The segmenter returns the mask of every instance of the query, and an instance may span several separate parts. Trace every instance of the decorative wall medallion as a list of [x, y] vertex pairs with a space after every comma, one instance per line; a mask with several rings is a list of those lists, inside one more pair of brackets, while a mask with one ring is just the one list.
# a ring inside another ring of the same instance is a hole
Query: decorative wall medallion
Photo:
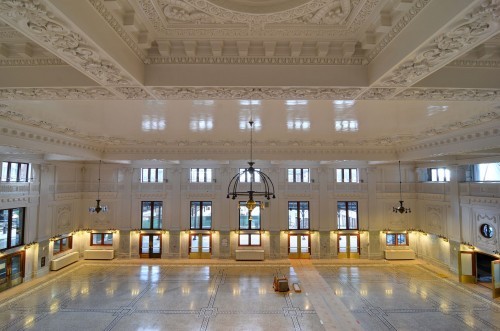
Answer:
[[487, 223], [484, 223], [480, 225], [480, 234], [484, 237], [488, 239], [489, 239], [493, 238], [496, 233], [494, 227]]
[[485, 40], [498, 31], [498, 19], [497, 14], [500, 10], [500, 3], [495, 0], [486, 0], [473, 10], [466, 14], [460, 22], [457, 22], [454, 28], [447, 32], [439, 35], [431, 42], [418, 50], [411, 60], [407, 61], [400, 65], [389, 74], [382, 78], [381, 83], [382, 86], [407, 86], [413, 84], [439, 68], [461, 53], [465, 52], [481, 42]]
[[51, 12], [37, 0], [10, 0], [0, 2], [0, 17], [6, 22], [60, 57], [95, 80], [106, 85], [124, 85], [131, 84], [133, 80], [126, 74], [113, 64], [111, 59], [103, 57], [96, 48], [91, 41], [86, 40], [78, 33], [72, 30], [69, 23], [65, 22], [63, 18], [57, 16], [55, 12]]

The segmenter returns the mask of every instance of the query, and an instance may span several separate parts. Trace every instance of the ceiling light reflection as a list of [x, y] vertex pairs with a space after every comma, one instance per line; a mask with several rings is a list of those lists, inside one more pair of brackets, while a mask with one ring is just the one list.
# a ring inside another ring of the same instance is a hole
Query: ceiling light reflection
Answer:
[[142, 122], [142, 131], [144, 132], [159, 131], [165, 130], [166, 126], [166, 120], [162, 117], [161, 117], [154, 115], [143, 115]]
[[449, 106], [443, 106], [431, 105], [427, 107], [427, 110], [428, 116], [432, 116], [437, 114], [438, 113], [447, 111], [448, 107]]
[[195, 100], [194, 99], [193, 104], [197, 105], [201, 105], [208, 106], [214, 105], [214, 100]]
[[241, 100], [239, 101], [240, 105], [246, 105], [244, 106], [253, 105], [261, 105], [261, 101], [259, 100]]
[[356, 120], [337, 120], [339, 121], [335, 121], [335, 130], [338, 132], [357, 132], [358, 130], [358, 121]]
[[289, 106], [302, 105], [306, 105], [308, 104], [308, 100], [287, 100], [286, 99], [285, 104]]
[[338, 108], [336, 109], [343, 108], [348, 108], [352, 107], [355, 103], [355, 100], [333, 100], [333, 102], [334, 108]]
[[206, 117], [208, 118], [204, 118], [192, 119], [190, 122], [190, 130], [194, 132], [211, 131], [213, 128], [213, 119], [210, 117]]
[[288, 120], [287, 122], [287, 126], [288, 130], [292, 130], [309, 131], [311, 126], [311, 125], [310, 121], [306, 120]]

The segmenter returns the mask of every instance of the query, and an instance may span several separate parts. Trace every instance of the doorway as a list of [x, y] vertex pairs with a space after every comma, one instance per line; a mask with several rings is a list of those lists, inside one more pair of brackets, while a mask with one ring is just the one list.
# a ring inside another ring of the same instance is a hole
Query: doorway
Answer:
[[338, 234], [338, 258], [358, 259], [360, 256], [359, 234]]
[[311, 254], [310, 239], [310, 234], [289, 234], [289, 259], [309, 259]]
[[211, 234], [190, 234], [189, 241], [189, 259], [211, 259]]
[[161, 258], [162, 245], [161, 244], [161, 234], [141, 234], [140, 239], [140, 258]]
[[0, 257], [0, 291], [2, 291], [19, 284], [22, 283], [24, 276], [24, 268], [25, 252], [21, 251], [16, 253], [7, 255]]

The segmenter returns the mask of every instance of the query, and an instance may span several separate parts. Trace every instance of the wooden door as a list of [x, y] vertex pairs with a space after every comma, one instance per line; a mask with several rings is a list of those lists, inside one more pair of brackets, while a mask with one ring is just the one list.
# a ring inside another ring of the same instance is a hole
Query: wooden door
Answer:
[[161, 258], [161, 250], [162, 252], [161, 243], [161, 234], [141, 234], [140, 241], [140, 258]]
[[289, 259], [309, 259], [311, 254], [310, 235], [308, 234], [290, 234], [288, 240]]
[[189, 259], [211, 259], [211, 234], [190, 234], [189, 249]]
[[0, 291], [4, 290], [19, 284], [23, 282], [24, 276], [24, 262], [25, 252], [21, 251], [13, 254], [7, 255], [0, 257]]

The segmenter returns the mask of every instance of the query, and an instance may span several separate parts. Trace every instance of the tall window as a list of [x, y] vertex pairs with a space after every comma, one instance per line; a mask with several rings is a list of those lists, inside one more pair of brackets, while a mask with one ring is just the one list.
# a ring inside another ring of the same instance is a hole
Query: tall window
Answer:
[[29, 182], [29, 176], [31, 168], [29, 163], [11, 162], [2, 162], [1, 181], [4, 182]]
[[[249, 171], [245, 172], [245, 168], [241, 168], [239, 169], [240, 177], [240, 182], [251, 182], [251, 175]], [[253, 182], [260, 182], [260, 176], [255, 174]], [[260, 171], [260, 169], [256, 168], [254, 169]]]
[[500, 162], [498, 163], [477, 164], [473, 166], [473, 175], [474, 181], [500, 181]]
[[25, 207], [21, 208], [6, 209], [0, 210], [0, 250], [8, 249], [25, 244], [24, 243], [24, 229]]
[[358, 229], [358, 202], [354, 201], [338, 201], [337, 206], [338, 230], [354, 230]]
[[239, 202], [239, 230], [259, 230], [261, 227], [261, 212], [260, 214], [261, 208], [260, 209], [261, 202], [255, 202], [257, 203], [256, 207], [252, 210], [252, 219], [250, 222], [249, 217], [248, 209], [246, 206], [246, 202]]
[[289, 229], [294, 230], [309, 229], [310, 225], [309, 220], [309, 201], [288, 201], [288, 217]]
[[67, 236], [69, 237], [64, 237], [53, 241], [53, 255], [61, 253], [68, 250], [72, 249], [72, 236]]
[[297, 182], [306, 182], [306, 183], [310, 182], [310, 170], [307, 168], [289, 168], [288, 171], [288, 182], [292, 183]]
[[212, 182], [212, 179], [213, 169], [205, 168], [191, 168], [190, 171], [190, 182], [194, 183], [199, 182]]
[[91, 238], [91, 245], [94, 246], [112, 246], [113, 244], [113, 233], [92, 233]]
[[164, 169], [158, 168], [142, 168], [141, 171], [141, 182], [163, 182], [164, 178]]
[[408, 246], [408, 235], [405, 233], [390, 233], [386, 234], [386, 245], [389, 246]]
[[163, 202], [159, 201], [142, 201], [142, 214], [141, 229], [162, 229], [162, 206]]
[[435, 182], [441, 182], [450, 181], [450, 170], [445, 168], [430, 168], [428, 169], [429, 177], [430, 181]]
[[210, 230], [212, 226], [212, 201], [191, 201], [190, 216], [190, 229], [206, 230]]
[[343, 168], [339, 169], [336, 169], [336, 182], [357, 182], [359, 181], [358, 176], [358, 169], [352, 168]]

